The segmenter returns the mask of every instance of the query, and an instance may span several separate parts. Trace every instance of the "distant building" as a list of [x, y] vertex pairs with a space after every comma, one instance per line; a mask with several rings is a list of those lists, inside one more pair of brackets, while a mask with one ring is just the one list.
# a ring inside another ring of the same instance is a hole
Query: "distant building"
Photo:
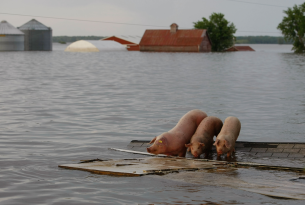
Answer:
[[115, 41], [123, 45], [125, 45], [128, 51], [139, 51], [139, 43], [141, 39], [141, 37], [139, 36], [124, 35], [120, 36], [112, 36], [101, 39], [102, 40], [110, 40]]
[[24, 33], [19, 30], [6, 21], [1, 21], [0, 26], [0, 51], [24, 51]]
[[25, 51], [52, 51], [52, 30], [51, 28], [46, 26], [34, 19], [32, 19], [32, 20], [23, 25], [17, 28], [20, 30], [25, 34], [25, 38], [24, 45]]
[[183, 29], [179, 30], [177, 24], [173, 23], [170, 27], [170, 30], [146, 30], [140, 42], [140, 51], [169, 52], [211, 52], [212, 43], [209, 37], [206, 29]]
[[254, 49], [249, 46], [234, 46], [232, 47], [231, 47], [225, 50], [226, 51], [256, 51]]
[[125, 46], [113, 41], [109, 41], [91, 40], [79, 40], [69, 45], [65, 50], [65, 51], [70, 52], [90, 52], [109, 51], [127, 51], [126, 47]]

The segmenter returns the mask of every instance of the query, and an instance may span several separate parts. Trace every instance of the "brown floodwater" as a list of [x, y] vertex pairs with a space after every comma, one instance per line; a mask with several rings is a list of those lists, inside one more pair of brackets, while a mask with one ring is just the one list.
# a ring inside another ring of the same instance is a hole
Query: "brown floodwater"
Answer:
[[[224, 185], [209, 183], [205, 184], [192, 180], [187, 180], [190, 176], [185, 173], [162, 176], [149, 176], [137, 178], [102, 176], [80, 171], [67, 170], [58, 168], [59, 164], [75, 163], [83, 159], [106, 158], [110, 159], [140, 157], [135, 155], [108, 150], [109, 147], [124, 147], [132, 140], [149, 140], [163, 132], [171, 129], [184, 114], [192, 109], [200, 109], [223, 120], [229, 116], [235, 115], [241, 120], [242, 128], [239, 140], [245, 141], [286, 142], [305, 142], [305, 56], [291, 53], [289, 45], [252, 45], [256, 52], [210, 53], [153, 53], [131, 52], [67, 53], [63, 51], [67, 45], [54, 44], [54, 52], [0, 52], [0, 197], [0, 204], [16, 205], [21, 204], [301, 204], [300, 201], [272, 198], [235, 187], [230, 187], [223, 181]], [[265, 172], [248, 172], [240, 170], [218, 173], [204, 173], [208, 176], [221, 176], [227, 180], [237, 178], [248, 183], [254, 183], [254, 177], [246, 178], [251, 173], [264, 176]], [[197, 177], [202, 177], [202, 172], [196, 172]], [[273, 174], [266, 172], [266, 177]], [[284, 174], [285, 181], [289, 178]]]

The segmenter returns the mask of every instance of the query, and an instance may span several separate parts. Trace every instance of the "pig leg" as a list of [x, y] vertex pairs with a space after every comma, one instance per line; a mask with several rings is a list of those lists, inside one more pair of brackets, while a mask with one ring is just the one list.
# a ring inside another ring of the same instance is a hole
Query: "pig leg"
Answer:
[[157, 137], [155, 137], [150, 141], [149, 145], [150, 144], [154, 143]]
[[183, 151], [178, 154], [179, 157], [185, 157], [186, 153], [186, 150]]
[[179, 153], [179, 155], [177, 156], [181, 157], [185, 157], [186, 153]]
[[227, 154], [227, 157], [230, 157], [233, 151], [232, 149], [231, 152], [230, 150]]
[[205, 158], [208, 158], [209, 156], [209, 151], [206, 151], [205, 154]]

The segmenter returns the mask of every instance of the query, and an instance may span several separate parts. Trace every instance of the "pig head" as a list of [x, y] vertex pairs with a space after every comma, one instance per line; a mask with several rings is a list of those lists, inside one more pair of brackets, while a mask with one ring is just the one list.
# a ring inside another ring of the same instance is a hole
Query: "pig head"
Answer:
[[167, 152], [169, 144], [168, 145], [168, 141], [164, 135], [164, 134], [161, 135], [156, 137], [149, 143], [152, 144], [153, 142], [153, 145], [147, 148], [147, 152], [153, 154], [165, 154]]
[[185, 146], [190, 149], [191, 152], [194, 157], [197, 158], [202, 154], [205, 147], [205, 144], [200, 142], [193, 142], [191, 143], [185, 145]]
[[218, 156], [226, 153], [230, 153], [234, 148], [230, 142], [230, 141], [224, 138], [225, 139], [216, 139], [215, 143], [213, 144], [216, 146], [217, 154]]

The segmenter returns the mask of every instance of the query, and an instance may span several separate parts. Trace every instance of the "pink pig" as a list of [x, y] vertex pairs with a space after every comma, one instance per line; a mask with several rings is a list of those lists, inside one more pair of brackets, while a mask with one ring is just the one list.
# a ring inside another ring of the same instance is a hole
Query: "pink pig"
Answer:
[[197, 127], [203, 119], [207, 117], [206, 113], [202, 111], [197, 109], [198, 110], [192, 110], [185, 114], [179, 121], [176, 126], [169, 131], [155, 137], [149, 144], [155, 143], [147, 149], [148, 152], [154, 154], [164, 154], [170, 156], [174, 156], [185, 157], [186, 151], [185, 144], [189, 143], [191, 138], [195, 132]]
[[215, 143], [214, 144], [216, 147], [218, 157], [219, 156], [223, 154], [227, 153], [227, 157], [230, 157], [233, 151], [235, 151], [235, 143], [239, 135], [241, 128], [241, 124], [238, 118], [234, 117], [228, 117], [224, 122], [224, 124], [219, 134], [216, 139]]
[[197, 158], [198, 157], [203, 153], [205, 153], [205, 157], [207, 157], [209, 153], [212, 148], [213, 142], [213, 138], [218, 135], [223, 125], [222, 121], [218, 118], [213, 116], [209, 116], [204, 119], [199, 125], [194, 135], [193, 135], [189, 144], [185, 144], [185, 146], [189, 148], [193, 156]]

